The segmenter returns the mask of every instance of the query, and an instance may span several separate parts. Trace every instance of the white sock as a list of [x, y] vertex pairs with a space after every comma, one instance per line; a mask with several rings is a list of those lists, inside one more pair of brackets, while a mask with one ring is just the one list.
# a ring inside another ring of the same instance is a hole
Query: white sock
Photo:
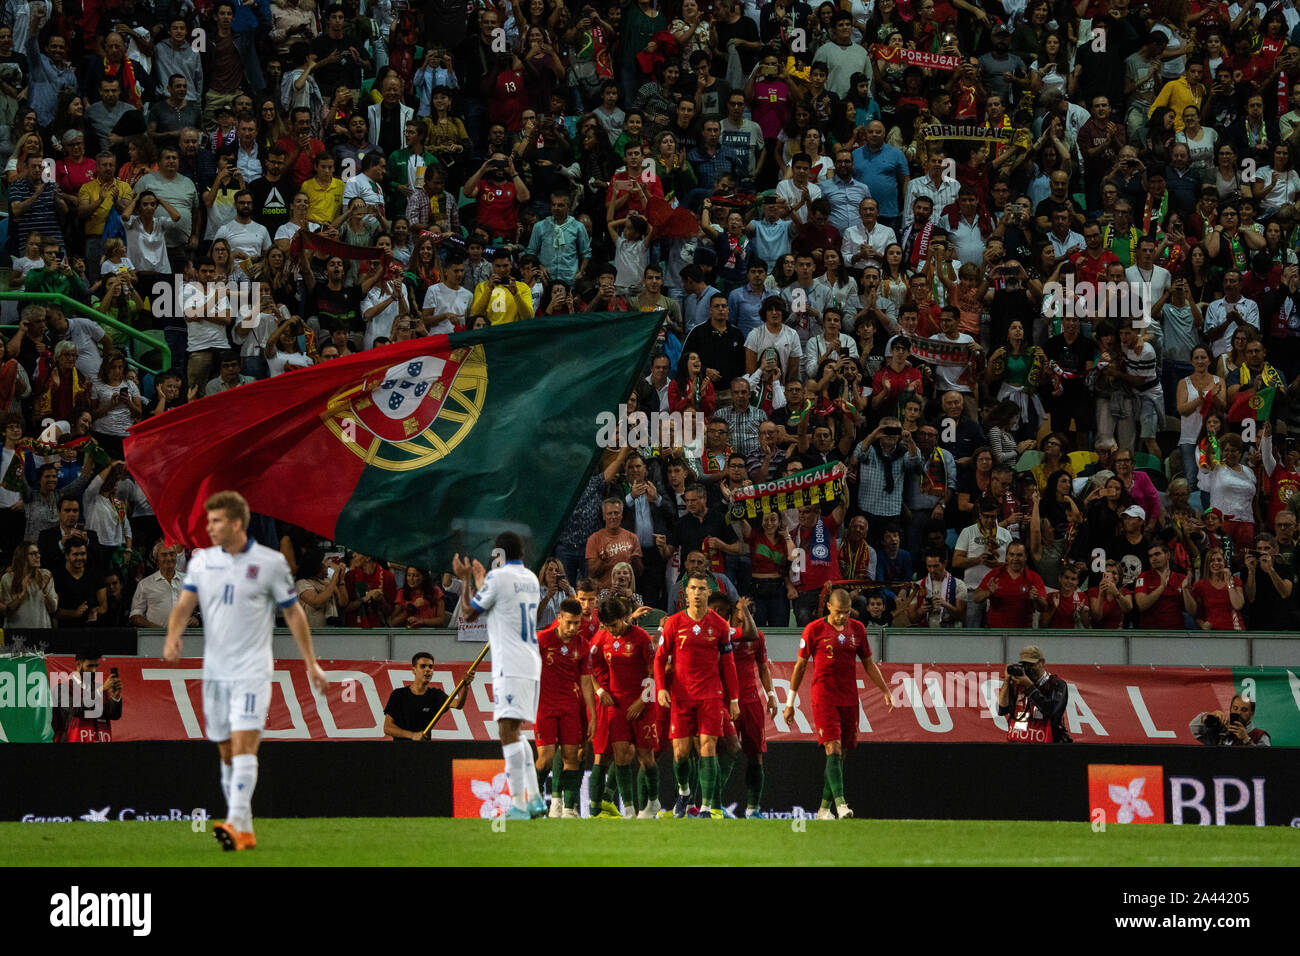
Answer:
[[505, 769], [512, 798], [512, 804], [519, 809], [526, 809], [527, 770], [528, 756], [527, 746], [521, 740], [514, 743], [503, 745], [503, 753], [505, 761]]
[[528, 790], [527, 799], [541, 798], [540, 787], [535, 760], [530, 744], [523, 739], [518, 742], [523, 747], [526, 758], [526, 783]]
[[232, 768], [231, 764], [221, 760], [220, 765], [220, 774], [221, 788], [229, 812], [230, 800], [230, 785], [232, 774]]
[[240, 832], [253, 832], [252, 824], [251, 801], [257, 780], [258, 770], [258, 757], [252, 754], [243, 754], [232, 757], [232, 773], [231, 777], [228, 821]]

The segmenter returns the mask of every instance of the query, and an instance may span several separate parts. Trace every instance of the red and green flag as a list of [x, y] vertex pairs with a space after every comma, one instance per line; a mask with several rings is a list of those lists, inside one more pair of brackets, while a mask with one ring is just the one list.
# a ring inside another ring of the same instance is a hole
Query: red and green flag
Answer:
[[193, 402], [133, 427], [125, 443], [127, 466], [149, 499], [168, 538], [193, 546], [208, 545], [203, 500], [218, 490], [239, 490], [255, 512], [292, 523], [366, 554], [425, 567], [446, 567], [453, 552], [484, 554], [497, 534], [508, 529], [523, 536], [530, 562], [548, 554], [598, 455], [599, 423], [626, 401], [648, 358], [665, 313], [639, 312], [540, 318], [473, 331], [418, 338], [293, 371]]
[[1228, 419], [1232, 422], [1251, 420], [1265, 422], [1271, 419], [1274, 399], [1276, 392], [1275, 387], [1266, 387], [1253, 391], [1241, 391], [1234, 399], [1228, 413]]

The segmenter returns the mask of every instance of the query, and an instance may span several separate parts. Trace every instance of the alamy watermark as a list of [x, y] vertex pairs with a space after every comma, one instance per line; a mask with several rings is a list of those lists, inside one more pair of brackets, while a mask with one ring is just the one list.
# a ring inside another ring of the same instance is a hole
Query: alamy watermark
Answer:
[[169, 282], [164, 280], [156, 282], [151, 291], [151, 309], [154, 316], [161, 319], [194, 318], [237, 318], [245, 327], [249, 327], [262, 312], [262, 300], [261, 283], [254, 281], [228, 281], [204, 282], [188, 279], [176, 273]]
[[670, 448], [695, 445], [703, 442], [706, 426], [703, 415], [693, 411], [681, 412], [657, 412], [629, 411], [626, 404], [619, 404], [617, 413], [603, 412], [596, 416], [597, 435], [595, 444], [602, 448], [647, 448], [651, 447]]
[[1090, 320], [1098, 318], [1132, 318], [1135, 327], [1141, 328], [1151, 324], [1153, 301], [1150, 281], [1096, 282], [1076, 282], [1073, 274], [1065, 276], [1065, 283], [1050, 282], [1043, 285], [1043, 301], [1051, 303], [1044, 313], [1058, 319], [1064, 316]]
[[0, 708], [24, 707], [39, 708], [48, 705], [55, 709], [73, 709], [89, 719], [97, 719], [103, 715], [104, 687], [104, 675], [100, 672], [57, 672], [47, 674], [43, 666], [29, 670], [25, 663], [19, 663], [14, 671], [0, 671]]

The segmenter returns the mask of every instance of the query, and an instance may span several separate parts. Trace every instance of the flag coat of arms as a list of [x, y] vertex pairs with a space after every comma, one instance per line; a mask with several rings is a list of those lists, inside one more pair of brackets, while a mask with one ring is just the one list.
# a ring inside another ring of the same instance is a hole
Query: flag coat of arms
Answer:
[[255, 512], [291, 523], [367, 554], [427, 567], [445, 567], [454, 552], [484, 554], [497, 534], [508, 529], [523, 536], [531, 560], [548, 553], [598, 455], [598, 417], [625, 403], [648, 358], [664, 314], [636, 312], [541, 318], [469, 332], [417, 338], [290, 372], [193, 402], [134, 427], [125, 442], [127, 464], [153, 507], [167, 538], [192, 546], [207, 546], [205, 499], [218, 490], [239, 490]]

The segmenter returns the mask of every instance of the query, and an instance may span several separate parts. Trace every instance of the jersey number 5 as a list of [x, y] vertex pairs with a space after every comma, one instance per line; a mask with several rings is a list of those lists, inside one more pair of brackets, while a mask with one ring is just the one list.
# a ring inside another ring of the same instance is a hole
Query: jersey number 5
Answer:
[[521, 602], [519, 606], [521, 615], [521, 639], [526, 643], [537, 644], [536, 629], [536, 611], [537, 605], [533, 603], [527, 604]]

